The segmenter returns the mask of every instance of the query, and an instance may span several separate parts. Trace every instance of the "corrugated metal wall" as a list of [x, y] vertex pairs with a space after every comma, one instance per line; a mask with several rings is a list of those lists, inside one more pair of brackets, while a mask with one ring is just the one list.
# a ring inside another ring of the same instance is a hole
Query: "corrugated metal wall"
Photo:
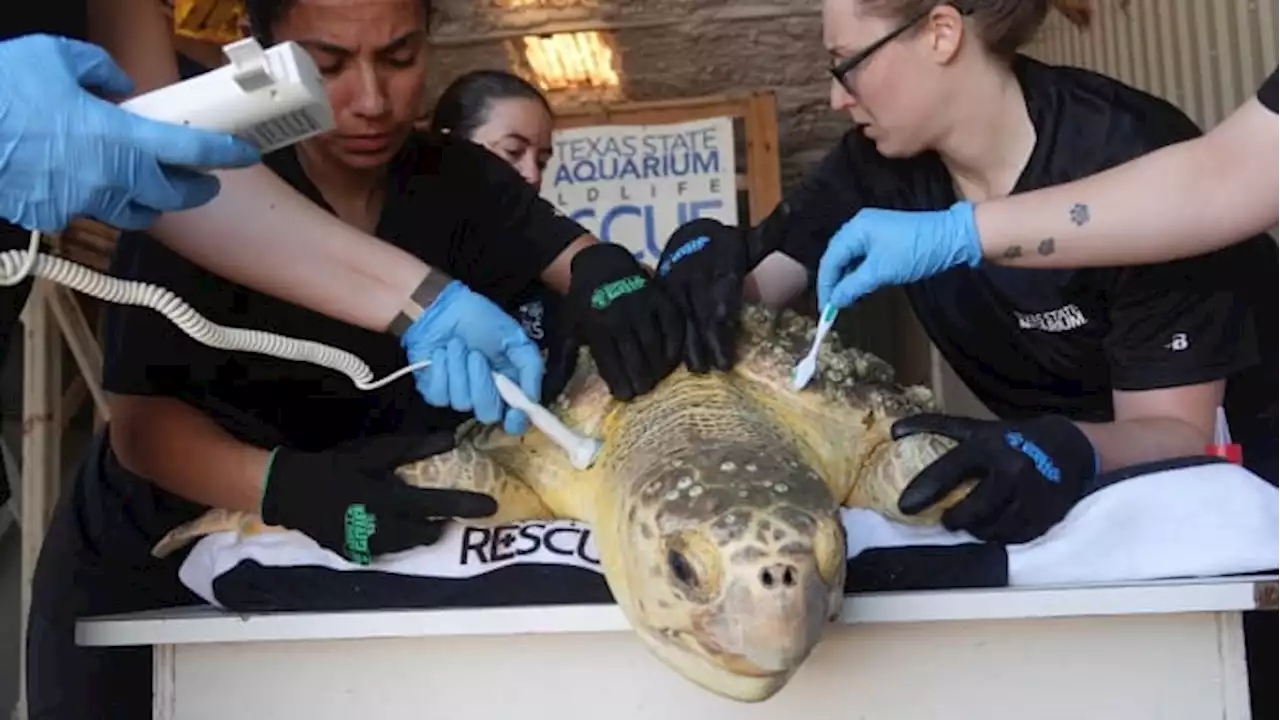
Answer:
[[1218, 123], [1248, 97], [1277, 65], [1277, 0], [1131, 0], [1125, 9], [1119, 0], [1099, 0], [1091, 29], [1081, 30], [1054, 13], [1029, 53], [1048, 62], [1072, 65], [1095, 70], [1165, 98], [1179, 106], [1205, 130]]

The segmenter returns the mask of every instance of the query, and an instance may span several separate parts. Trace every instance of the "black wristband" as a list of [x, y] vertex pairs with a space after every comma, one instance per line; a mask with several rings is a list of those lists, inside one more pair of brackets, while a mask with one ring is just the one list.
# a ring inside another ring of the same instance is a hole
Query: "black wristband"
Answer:
[[441, 271], [432, 268], [410, 296], [400, 311], [393, 319], [388, 327], [388, 331], [397, 337], [401, 337], [408, 329], [437, 298], [444, 288], [453, 278]]

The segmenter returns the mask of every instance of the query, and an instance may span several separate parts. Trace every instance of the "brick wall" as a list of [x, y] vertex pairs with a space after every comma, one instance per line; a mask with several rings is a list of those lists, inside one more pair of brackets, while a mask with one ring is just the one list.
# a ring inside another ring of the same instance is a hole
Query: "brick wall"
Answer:
[[[623, 84], [615, 98], [621, 100], [652, 100], [700, 96], [756, 88], [773, 89], [777, 97], [784, 188], [846, 128], [844, 117], [829, 110], [826, 54], [821, 43], [820, 4], [813, 0], [779, 0], [775, 2], [713, 2], [709, 0], [437, 0], [432, 32], [437, 49], [428, 95], [433, 101], [451, 79], [466, 71], [479, 68], [513, 69], [508, 53], [522, 35], [564, 29], [600, 29], [606, 31], [615, 48]], [[547, 93], [555, 107], [566, 107], [594, 99], [588, 94], [551, 93]]]

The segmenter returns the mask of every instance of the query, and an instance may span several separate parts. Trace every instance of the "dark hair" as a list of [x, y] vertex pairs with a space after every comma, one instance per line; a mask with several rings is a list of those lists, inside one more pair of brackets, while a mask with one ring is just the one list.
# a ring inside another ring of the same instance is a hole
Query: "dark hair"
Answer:
[[466, 138], [487, 121], [492, 101], [506, 99], [526, 99], [539, 101], [550, 115], [554, 113], [547, 100], [539, 90], [527, 81], [511, 73], [498, 70], [479, 70], [467, 73], [457, 78], [447, 87], [438, 100], [430, 122], [430, 129], [435, 132], [447, 132]]
[[[970, 12], [983, 45], [993, 54], [1002, 57], [1010, 57], [1033, 39], [1048, 15], [1050, 0], [959, 0], [950, 4]], [[937, 0], [862, 0], [863, 7], [875, 13], [892, 17], [904, 22], [938, 4]]]
[[[249, 33], [265, 46], [269, 46], [275, 42], [272, 29], [292, 8], [298, 0], [243, 0], [244, 13]], [[433, 0], [420, 0], [424, 11], [425, 24], [429, 27], [433, 10]]]

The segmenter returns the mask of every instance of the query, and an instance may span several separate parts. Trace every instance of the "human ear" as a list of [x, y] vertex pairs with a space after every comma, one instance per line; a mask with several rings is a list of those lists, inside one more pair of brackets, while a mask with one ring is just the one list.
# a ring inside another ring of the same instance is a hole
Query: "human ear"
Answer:
[[932, 10], [925, 22], [924, 37], [928, 50], [935, 62], [941, 65], [953, 62], [958, 56], [967, 29], [959, 12], [952, 5], [944, 3], [939, 5]]

